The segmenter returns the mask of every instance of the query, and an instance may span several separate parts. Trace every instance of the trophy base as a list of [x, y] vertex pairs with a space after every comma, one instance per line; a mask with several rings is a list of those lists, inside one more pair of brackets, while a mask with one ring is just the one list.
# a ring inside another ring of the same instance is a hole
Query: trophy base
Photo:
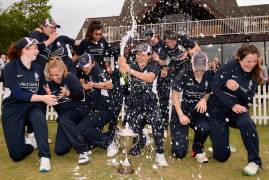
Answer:
[[118, 173], [123, 174], [133, 174], [134, 172], [134, 171], [131, 166], [126, 166], [120, 165], [119, 169], [117, 171]]

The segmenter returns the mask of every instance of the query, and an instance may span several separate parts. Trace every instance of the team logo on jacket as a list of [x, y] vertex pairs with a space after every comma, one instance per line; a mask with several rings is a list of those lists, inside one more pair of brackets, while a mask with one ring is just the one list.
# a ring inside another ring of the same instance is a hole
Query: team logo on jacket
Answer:
[[208, 88], [209, 83], [207, 82], [209, 81], [205, 81], [205, 88]]
[[251, 79], [249, 82], [248, 88], [249, 88], [250, 90], [253, 85], [253, 81]]
[[39, 81], [39, 76], [35, 71], [34, 78], [35, 76], [35, 81]]

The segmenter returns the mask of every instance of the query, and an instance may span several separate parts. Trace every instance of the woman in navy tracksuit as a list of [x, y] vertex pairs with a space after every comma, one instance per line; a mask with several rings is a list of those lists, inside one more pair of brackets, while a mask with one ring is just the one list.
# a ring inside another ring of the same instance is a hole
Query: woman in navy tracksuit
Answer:
[[81, 56], [79, 61], [77, 65], [78, 69], [78, 75], [80, 79], [82, 85], [85, 92], [85, 99], [87, 107], [89, 114], [83, 118], [83, 119], [79, 124], [81, 134], [85, 139], [91, 149], [97, 146], [103, 148], [107, 148], [107, 156], [111, 157], [116, 155], [118, 151], [118, 145], [116, 141], [113, 141], [114, 137], [114, 130], [112, 129], [105, 133], [102, 133], [102, 130], [106, 124], [110, 123], [114, 124], [113, 122], [116, 118], [115, 104], [114, 104], [110, 90], [111, 90], [113, 86], [109, 76], [105, 73], [107, 72], [98, 66], [98, 65], [90, 54], [85, 54]]
[[[166, 30], [164, 36], [164, 46], [162, 47], [161, 59], [159, 58], [158, 62], [161, 67], [161, 72], [158, 78], [158, 85], [157, 87], [162, 117], [165, 123], [165, 130], [169, 129], [168, 128], [169, 112], [169, 104], [171, 83], [180, 72], [185, 69], [191, 69], [189, 55], [189, 51], [199, 49], [199, 47], [194, 40], [185, 35], [178, 36], [174, 31]], [[178, 38], [182, 39], [178, 42]]]
[[67, 67], [69, 72], [76, 74], [76, 69], [73, 61], [71, 57], [69, 57], [67, 44], [73, 47], [76, 45], [79, 45], [80, 41], [76, 40], [73, 39], [67, 36], [62, 35], [58, 36], [57, 32], [57, 28], [60, 28], [60, 24], [59, 26], [53, 19], [49, 18], [48, 18], [43, 21], [41, 29], [35, 31], [30, 34], [30, 37], [37, 39], [39, 42], [43, 42], [43, 43], [39, 45], [39, 48], [40, 52], [37, 58], [37, 62], [44, 68], [46, 64], [48, 61], [49, 57], [56, 56], [58, 56], [62, 58], [64, 63]]
[[55, 153], [58, 155], [63, 155], [69, 152], [72, 146], [76, 150], [79, 156], [78, 164], [82, 164], [86, 163], [90, 161], [90, 155], [88, 152], [89, 148], [88, 148], [87, 144], [80, 135], [78, 127], [79, 122], [86, 114], [86, 108], [81, 102], [84, 96], [82, 87], [79, 81], [76, 76], [72, 73], [68, 73], [67, 68], [62, 59], [57, 56], [53, 56], [55, 57], [51, 57], [49, 61], [45, 67], [45, 75], [48, 83], [45, 87], [46, 93], [55, 95], [58, 99], [58, 104], [54, 106], [55, 109], [58, 114], [57, 120], [58, 124], [55, 146]]
[[32, 143], [28, 139], [24, 139], [26, 121], [30, 121], [33, 127], [33, 129], [39, 150], [40, 164], [40, 171], [47, 171], [51, 170], [49, 157], [51, 157], [48, 141], [48, 131], [47, 122], [45, 116], [45, 104], [50, 105], [55, 105], [57, 102], [57, 98], [53, 95], [44, 95], [45, 93], [43, 87], [45, 83], [43, 72], [38, 64], [32, 62], [36, 59], [38, 52], [37, 45], [37, 41], [28, 37], [24, 37], [11, 46], [8, 51], [9, 57], [11, 60], [6, 66], [4, 70], [4, 83], [6, 90], [10, 90], [10, 95], [4, 99], [2, 104], [3, 108], [2, 121], [5, 139], [7, 144], [9, 155], [14, 161], [19, 161], [21, 160], [33, 152], [34, 148]]
[[153, 91], [153, 82], [156, 78], [159, 72], [159, 68], [156, 62], [150, 60], [151, 56], [151, 49], [150, 45], [146, 43], [142, 43], [136, 47], [136, 55], [135, 62], [129, 65], [126, 62], [126, 57], [120, 57], [119, 59], [120, 71], [129, 73], [130, 92], [127, 103], [128, 107], [126, 114], [126, 121], [134, 132], [139, 134], [140, 140], [137, 146], [130, 151], [133, 155], [139, 154], [141, 149], [143, 145], [144, 138], [142, 138], [143, 134], [143, 129], [145, 124], [145, 120], [152, 125], [154, 140], [156, 148], [156, 162], [158, 166], [167, 167], [168, 165], [165, 159], [164, 154], [163, 139], [164, 127], [164, 123], [161, 119], [160, 109], [158, 105], [157, 93]]
[[110, 46], [106, 40], [103, 36], [103, 26], [100, 21], [92, 21], [89, 25], [87, 29], [87, 32], [85, 38], [80, 43], [77, 49], [77, 56], [76, 54], [73, 58], [75, 62], [77, 60], [80, 58], [78, 57], [84, 54], [84, 53], [88, 53], [92, 55], [93, 56], [95, 61], [98, 65], [101, 68], [105, 69], [106, 67], [106, 63], [104, 58], [107, 57], [110, 53]]
[[258, 134], [254, 123], [248, 111], [248, 103], [251, 103], [256, 91], [257, 84], [262, 82], [261, 75], [261, 69], [257, 62], [259, 55], [258, 49], [253, 45], [243, 44], [238, 50], [235, 58], [220, 67], [213, 79], [211, 87], [213, 94], [209, 99], [208, 104], [209, 120], [212, 128], [210, 136], [212, 141], [213, 151], [213, 157], [220, 162], [226, 161], [230, 157], [229, 138], [229, 126], [240, 129], [241, 136], [248, 154], [248, 165], [244, 168], [243, 172], [248, 175], [255, 175], [259, 169], [259, 167], [262, 163], [259, 154], [259, 143]]
[[[194, 137], [192, 149], [193, 151], [193, 155], [199, 163], [204, 163], [208, 162], [208, 159], [204, 153], [203, 149], [203, 145], [207, 138], [209, 133], [210, 127], [205, 115], [207, 108], [207, 101], [211, 91], [210, 86], [213, 75], [211, 71], [207, 71], [207, 56], [203, 53], [198, 53], [192, 57], [192, 70], [186, 69], [177, 76], [172, 85], [173, 108], [170, 126], [171, 132], [171, 139], [172, 143], [171, 148], [173, 155], [177, 158], [182, 158], [186, 156], [188, 149], [188, 131], [190, 126], [194, 131]], [[181, 94], [182, 96], [182, 102], [179, 101]]]

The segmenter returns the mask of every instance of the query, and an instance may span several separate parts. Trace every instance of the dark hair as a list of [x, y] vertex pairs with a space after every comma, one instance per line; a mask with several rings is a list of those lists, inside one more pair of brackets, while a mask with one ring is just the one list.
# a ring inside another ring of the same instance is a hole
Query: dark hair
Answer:
[[18, 49], [16, 46], [16, 43], [14, 42], [13, 41], [8, 49], [7, 53], [8, 57], [10, 60], [14, 60], [19, 59], [22, 53], [22, 49]]
[[87, 30], [85, 38], [89, 41], [93, 41], [93, 32], [96, 30], [103, 30], [103, 26], [100, 21], [97, 21], [95, 20], [91, 22], [88, 27]]
[[[236, 60], [240, 61], [244, 59], [247, 55], [252, 54], [257, 54], [259, 58], [260, 54], [259, 51], [255, 45], [249, 44], [243, 44], [238, 50], [236, 56]], [[259, 63], [257, 59], [257, 63], [254, 67], [251, 72], [252, 76], [253, 81], [254, 80], [260, 84], [263, 82], [262, 79], [261, 74], [262, 76], [262, 70]]]
[[169, 40], [177, 40], [177, 36], [175, 32], [169, 29], [167, 30], [165, 30], [163, 38], [164, 40], [168, 39]]

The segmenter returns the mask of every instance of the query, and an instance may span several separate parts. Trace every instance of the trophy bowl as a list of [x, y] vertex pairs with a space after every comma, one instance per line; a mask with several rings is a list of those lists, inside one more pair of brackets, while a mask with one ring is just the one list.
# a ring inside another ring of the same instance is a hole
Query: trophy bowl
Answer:
[[[117, 170], [118, 173], [125, 174], [131, 174], [135, 171], [134, 170], [132, 167], [131, 163], [128, 158], [128, 154], [129, 150], [133, 148], [139, 141], [139, 135], [133, 132], [129, 127], [127, 123], [124, 129], [119, 129], [119, 132], [117, 132], [117, 138], [125, 156], [125, 159], [122, 161], [120, 161], [120, 165], [118, 169]], [[138, 137], [136, 143], [133, 142], [133, 141], [135, 137]]]

